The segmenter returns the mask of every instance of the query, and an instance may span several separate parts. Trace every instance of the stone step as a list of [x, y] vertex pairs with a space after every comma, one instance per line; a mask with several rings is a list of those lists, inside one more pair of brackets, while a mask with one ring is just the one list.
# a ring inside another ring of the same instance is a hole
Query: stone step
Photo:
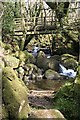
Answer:
[[56, 109], [38, 109], [40, 110], [36, 109], [35, 110], [33, 109], [29, 115], [28, 120], [45, 120], [43, 119], [47, 120], [51, 119], [52, 120], [56, 119], [59, 120], [57, 119], [66, 120], [62, 113], [58, 110]]
[[52, 90], [30, 90], [30, 92], [28, 96], [29, 104], [31, 107], [40, 108], [46, 109], [47, 107], [47, 109], [52, 108], [53, 102], [52, 101], [54, 97], [54, 93], [56, 93]]
[[55, 92], [52, 90], [30, 90], [30, 92], [29, 96], [39, 96], [40, 97], [45, 96], [49, 97], [52, 96]]

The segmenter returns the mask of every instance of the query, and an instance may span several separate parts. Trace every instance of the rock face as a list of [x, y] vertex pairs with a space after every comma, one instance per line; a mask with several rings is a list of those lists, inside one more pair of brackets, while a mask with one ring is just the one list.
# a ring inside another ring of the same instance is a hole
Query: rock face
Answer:
[[46, 109], [44, 110], [35, 110], [32, 112], [31, 113], [29, 118], [35, 118], [33, 119], [38, 118], [45, 118], [47, 120], [50, 118], [51, 118], [51, 120], [55, 118], [57, 118], [58, 120], [58, 118], [66, 120], [60, 111], [59, 111], [55, 109], [48, 109], [50, 110]]
[[8, 112], [5, 108], [5, 106], [2, 106], [2, 117], [4, 120], [8, 120], [9, 116], [8, 117]]
[[53, 80], [57, 80], [61, 77], [60, 76], [56, 71], [49, 69], [45, 72], [44, 76], [48, 79]]
[[6, 66], [12, 67], [13, 68], [17, 68], [19, 64], [19, 59], [17, 59], [17, 58], [10, 55], [6, 55], [4, 58], [4, 59]]
[[18, 78], [15, 73], [15, 72], [12, 68], [8, 67], [5, 67], [3, 70], [3, 85], [2, 89], [3, 95], [3, 100], [5, 104], [5, 108], [7, 109], [9, 117], [9, 119], [13, 119], [17, 120], [17, 119], [21, 120], [27, 118], [28, 116], [29, 108], [28, 101], [28, 97], [27, 93], [28, 95], [28, 90], [22, 81], [18, 79]]

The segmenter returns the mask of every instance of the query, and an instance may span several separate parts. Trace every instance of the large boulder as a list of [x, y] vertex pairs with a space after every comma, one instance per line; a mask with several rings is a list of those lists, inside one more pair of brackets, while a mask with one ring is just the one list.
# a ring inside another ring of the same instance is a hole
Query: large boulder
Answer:
[[78, 61], [77, 63], [76, 57], [68, 54], [63, 54], [61, 57], [61, 61], [63, 64], [67, 69], [71, 69], [76, 70], [76, 69], [78, 65]]
[[42, 51], [40, 51], [37, 57], [36, 63], [38, 67], [44, 70], [48, 69], [49, 59], [47, 59], [45, 53]]
[[19, 64], [19, 59], [17, 59], [17, 58], [10, 55], [6, 55], [5, 57], [4, 55], [4, 59], [5, 65], [13, 68], [17, 68]]
[[44, 76], [48, 79], [52, 80], [56, 80], [60, 79], [60, 76], [56, 71], [49, 69], [45, 72]]
[[59, 64], [60, 62], [57, 56], [55, 57], [56, 56], [52, 56], [51, 58], [50, 56], [48, 67], [49, 65], [49, 69], [51, 69], [55, 71], [59, 71]]
[[21, 120], [27, 118], [28, 116], [29, 111], [28, 98], [28, 90], [23, 82], [21, 80], [20, 81], [16, 75], [15, 71], [11, 68], [9, 67], [5, 67], [3, 70], [3, 84], [2, 89], [3, 97], [3, 101], [5, 105], [6, 110], [8, 111], [9, 119], [13, 119], [17, 120], [17, 119]]
[[[53, 56], [49, 58], [47, 58], [47, 57], [43, 51], [40, 51], [37, 57], [37, 62], [36, 63], [39, 68], [43, 69], [44, 71], [50, 68], [51, 69], [58, 71], [59, 68], [59, 56], [57, 56], [57, 59], [55, 59], [56, 57]], [[58, 60], [57, 59], [58, 59]]]
[[36, 110], [32, 111], [29, 117], [29, 118], [33, 118], [35, 120], [35, 119], [39, 119], [42, 118], [43, 120], [43, 118], [47, 120], [50, 119], [62, 119], [66, 120], [60, 111], [55, 109], [44, 109], [46, 110], [42, 109], [44, 110]]

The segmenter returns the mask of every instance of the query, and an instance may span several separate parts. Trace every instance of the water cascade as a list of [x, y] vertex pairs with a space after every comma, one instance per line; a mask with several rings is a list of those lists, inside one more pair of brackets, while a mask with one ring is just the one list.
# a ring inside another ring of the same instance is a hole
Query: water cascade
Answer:
[[76, 72], [72, 69], [66, 69], [63, 65], [59, 64], [60, 68], [60, 75], [69, 76], [67, 77], [72, 78], [76, 77], [77, 72]]

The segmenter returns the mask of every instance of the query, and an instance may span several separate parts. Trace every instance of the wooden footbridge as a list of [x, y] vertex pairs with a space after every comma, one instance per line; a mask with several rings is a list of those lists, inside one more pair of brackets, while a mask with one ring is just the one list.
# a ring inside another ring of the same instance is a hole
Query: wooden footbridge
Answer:
[[[56, 33], [57, 29], [61, 28], [60, 27], [60, 25], [58, 21], [55, 16], [55, 12], [53, 12], [53, 10], [49, 7], [43, 10], [42, 8], [40, 13], [39, 16], [31, 16], [27, 14], [26, 17], [19, 18], [15, 18], [14, 21], [16, 25], [16, 29], [14, 31], [14, 35], [17, 36], [23, 36], [24, 34], [27, 35], [34, 35], [45, 34], [49, 34]], [[74, 13], [73, 15], [71, 14], [65, 19], [68, 19], [66, 23], [65, 24], [63, 20], [63, 25], [62, 29], [66, 28], [67, 29], [77, 29], [75, 28], [79, 27], [79, 25], [75, 27], [76, 24], [78, 23], [79, 19], [78, 15]], [[56, 26], [57, 23], [57, 28]], [[43, 16], [42, 14], [43, 12]]]

